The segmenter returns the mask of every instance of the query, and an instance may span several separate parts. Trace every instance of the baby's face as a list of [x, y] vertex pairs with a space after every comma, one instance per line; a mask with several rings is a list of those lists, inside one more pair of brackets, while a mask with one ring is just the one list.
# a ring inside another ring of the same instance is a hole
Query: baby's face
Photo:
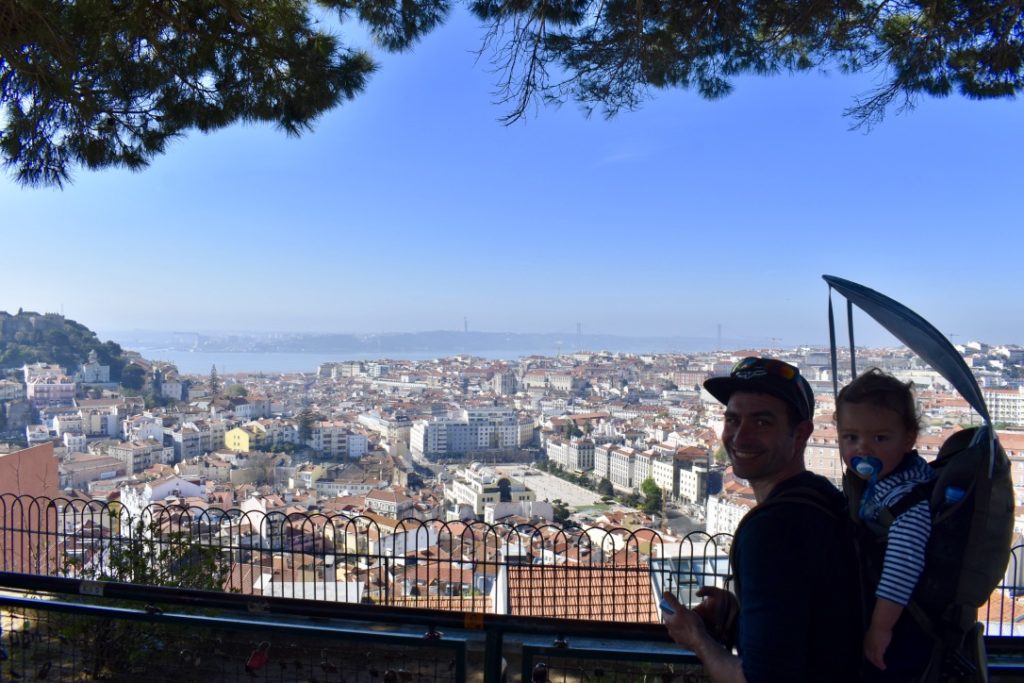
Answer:
[[916, 435], [907, 430], [900, 415], [894, 411], [881, 407], [868, 404], [859, 404], [843, 402], [837, 412], [837, 423], [840, 454], [845, 464], [849, 467], [854, 456], [876, 457], [883, 466], [877, 477], [883, 478], [893, 471], [900, 463], [904, 455], [913, 448]]

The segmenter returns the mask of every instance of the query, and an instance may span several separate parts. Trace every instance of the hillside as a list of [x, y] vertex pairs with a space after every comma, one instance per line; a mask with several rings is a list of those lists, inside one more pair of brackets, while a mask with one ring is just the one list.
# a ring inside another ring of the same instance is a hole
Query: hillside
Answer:
[[111, 381], [119, 381], [125, 362], [121, 347], [113, 341], [102, 342], [93, 331], [81, 324], [54, 313], [41, 314], [19, 310], [15, 315], [0, 310], [0, 369], [17, 368], [26, 363], [43, 362], [59, 364], [72, 374], [87, 359], [90, 351], [96, 351], [99, 362], [111, 367]]

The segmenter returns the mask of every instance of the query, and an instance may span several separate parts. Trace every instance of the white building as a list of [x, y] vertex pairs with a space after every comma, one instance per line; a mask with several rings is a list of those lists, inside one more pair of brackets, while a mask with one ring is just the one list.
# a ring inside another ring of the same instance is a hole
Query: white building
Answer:
[[357, 459], [365, 455], [368, 449], [368, 441], [365, 435], [351, 430], [347, 423], [339, 421], [318, 421], [312, 427], [310, 437], [307, 441], [307, 445], [333, 458]]
[[536, 494], [520, 482], [508, 476], [498, 477], [493, 469], [474, 462], [469, 468], [460, 468], [453, 480], [445, 484], [445, 506], [449, 519], [458, 519], [461, 506], [467, 506], [479, 520], [484, 518], [487, 507], [493, 507], [501, 503], [516, 503], [536, 500]]
[[124, 463], [129, 474], [138, 473], [156, 464], [174, 464], [174, 450], [172, 446], [164, 447], [162, 441], [148, 440], [143, 442], [118, 443], [109, 447], [107, 455], [117, 459]]
[[638, 487], [641, 482], [635, 481], [634, 464], [636, 453], [635, 449], [623, 446], [617, 446], [609, 452], [609, 479], [616, 488], [632, 491]]
[[610, 479], [610, 453], [617, 446], [610, 444], [595, 445], [594, 458], [594, 477], [599, 481], [604, 478]]
[[1024, 387], [1019, 387], [1015, 389], [988, 388], [982, 389], [983, 397], [989, 410], [992, 421], [1016, 425], [1024, 425]]
[[533, 419], [517, 416], [513, 409], [502, 407], [486, 407], [461, 410], [453, 417], [416, 421], [410, 430], [410, 448], [416, 457], [443, 456], [451, 454], [463, 454], [492, 449], [512, 449], [524, 447], [531, 442], [533, 434]]
[[21, 400], [25, 395], [24, 385], [19, 382], [11, 380], [0, 380], [0, 401], [11, 400]]
[[567, 440], [557, 437], [553, 437], [547, 440], [546, 452], [550, 461], [561, 466], [565, 470], [573, 472], [587, 472], [594, 469], [595, 453], [595, 444], [590, 439], [575, 439]]
[[657, 457], [652, 460], [650, 476], [666, 497], [676, 497], [679, 495], [677, 477], [677, 468], [673, 457]]
[[706, 520], [706, 530], [709, 535], [723, 534], [734, 535], [737, 527], [744, 516], [756, 505], [756, 501], [751, 497], [723, 495], [708, 496]]

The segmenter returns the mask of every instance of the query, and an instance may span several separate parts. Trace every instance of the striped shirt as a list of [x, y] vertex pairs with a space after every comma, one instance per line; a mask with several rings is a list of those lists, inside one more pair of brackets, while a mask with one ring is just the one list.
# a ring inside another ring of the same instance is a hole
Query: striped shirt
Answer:
[[[926, 499], [917, 503], [896, 518], [889, 529], [881, 576], [875, 596], [906, 606], [924, 568], [926, 546], [931, 532], [930, 502]], [[919, 484], [936, 478], [934, 471], [915, 451], [911, 451], [899, 468], [875, 484], [865, 507], [866, 520], [877, 521], [882, 508], [893, 506]]]

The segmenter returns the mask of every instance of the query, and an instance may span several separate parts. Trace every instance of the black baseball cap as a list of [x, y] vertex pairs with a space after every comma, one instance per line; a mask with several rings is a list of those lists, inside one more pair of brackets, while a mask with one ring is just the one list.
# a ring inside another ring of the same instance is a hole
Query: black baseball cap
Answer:
[[768, 394], [777, 397], [794, 407], [803, 420], [811, 419], [814, 413], [814, 396], [811, 387], [796, 367], [778, 359], [751, 357], [747, 357], [736, 363], [728, 376], [710, 378], [704, 382], [704, 388], [721, 403], [727, 404], [733, 393], [740, 391]]

